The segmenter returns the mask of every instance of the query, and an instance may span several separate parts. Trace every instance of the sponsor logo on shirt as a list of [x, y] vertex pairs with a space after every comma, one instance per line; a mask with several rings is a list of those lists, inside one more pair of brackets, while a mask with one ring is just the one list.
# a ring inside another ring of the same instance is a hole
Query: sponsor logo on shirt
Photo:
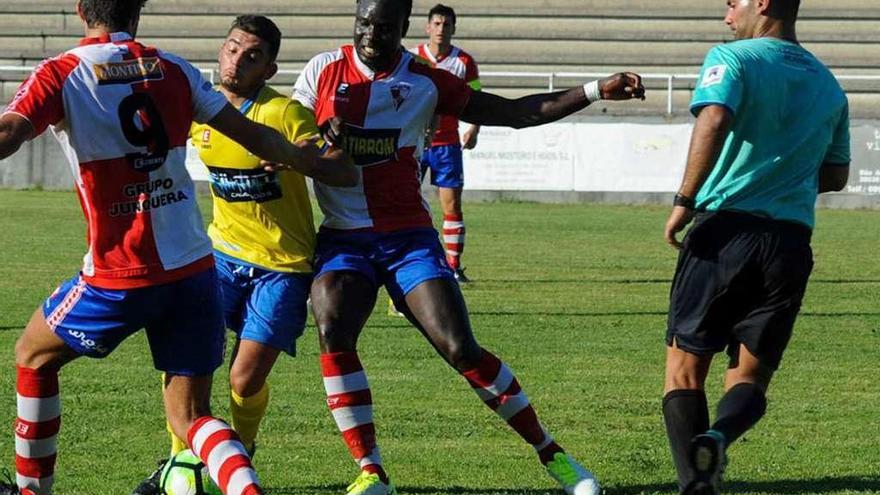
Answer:
[[266, 171], [260, 168], [254, 169], [237, 169], [217, 167], [208, 167], [212, 190], [217, 197], [228, 202], [247, 202], [252, 201], [258, 203], [266, 202], [282, 198], [281, 187], [276, 173]]
[[206, 143], [210, 141], [211, 131], [210, 129], [205, 129], [202, 134], [202, 142]]
[[397, 159], [397, 153], [401, 129], [364, 129], [347, 123], [341, 148], [350, 156], [358, 166], [367, 166], [374, 165]]
[[395, 110], [399, 110], [402, 105], [406, 100], [410, 93], [412, 89], [412, 85], [407, 83], [402, 82], [391, 86], [390, 90], [394, 104]]
[[158, 57], [148, 57], [118, 62], [111, 62], [103, 64], [96, 64], [92, 66], [98, 80], [98, 85], [121, 84], [129, 84], [135, 82], [149, 80], [160, 80], [164, 78], [161, 61]]
[[727, 65], [718, 65], [707, 68], [702, 78], [700, 87], [704, 88], [719, 84], [723, 81], [728, 67]]
[[174, 181], [170, 178], [152, 180], [148, 182], [130, 183], [123, 186], [122, 193], [128, 200], [113, 203], [110, 208], [108, 214], [113, 217], [134, 215], [190, 199], [183, 190], [173, 190], [175, 186]]

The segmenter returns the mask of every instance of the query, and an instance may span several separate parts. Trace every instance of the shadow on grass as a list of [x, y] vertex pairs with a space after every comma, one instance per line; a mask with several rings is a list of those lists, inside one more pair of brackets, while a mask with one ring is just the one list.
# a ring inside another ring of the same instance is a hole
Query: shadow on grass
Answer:
[[[826, 477], [814, 479], [786, 480], [751, 482], [734, 481], [724, 484], [723, 493], [732, 494], [763, 493], [783, 495], [818, 494], [837, 492], [864, 493], [880, 493], [880, 476], [845, 476], [843, 477]], [[461, 487], [399, 486], [399, 492], [408, 494], [481, 495], [558, 495], [558, 490], [525, 489], [494, 487]], [[669, 494], [678, 492], [673, 483], [622, 486], [607, 485], [604, 491], [605, 495], [628, 495]], [[344, 493], [347, 485], [333, 484], [334, 485], [312, 486], [270, 487], [267, 491], [267, 495], [292, 495], [296, 494], [313, 495], [335, 494]]]
[[[814, 479], [783, 480], [754, 482], [738, 481], [727, 482], [723, 486], [722, 492], [726, 494], [743, 494], [762, 493], [783, 495], [818, 494], [837, 492], [864, 493], [880, 493], [880, 477], [874, 476], [845, 476], [843, 477], [826, 477]], [[605, 494], [610, 495], [636, 495], [662, 493], [677, 493], [677, 486], [670, 484], [650, 484], [646, 485], [618, 486], [605, 486]]]
[[[398, 492], [402, 494], [420, 494], [424, 495], [433, 494], [464, 495], [559, 495], [557, 490], [524, 489], [508, 488], [485, 488], [463, 487], [430, 487], [408, 486], [398, 486]], [[346, 485], [327, 485], [322, 486], [278, 487], [271, 487], [266, 490], [267, 495], [292, 495], [296, 494], [317, 495], [327, 495], [344, 493]]]

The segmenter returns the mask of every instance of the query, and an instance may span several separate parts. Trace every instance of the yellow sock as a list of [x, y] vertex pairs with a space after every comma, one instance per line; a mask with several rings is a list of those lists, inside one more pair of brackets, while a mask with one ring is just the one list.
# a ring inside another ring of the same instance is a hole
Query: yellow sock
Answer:
[[171, 446], [170, 457], [173, 457], [182, 451], [188, 448], [186, 442], [176, 436], [171, 427], [170, 423], [166, 421], [166, 428], [170, 435], [171, 441]]
[[249, 397], [241, 397], [230, 389], [230, 406], [233, 429], [237, 432], [247, 450], [252, 450], [259, 427], [261, 421], [265, 415], [269, 400], [269, 387], [267, 382], [260, 391]]
[[[180, 452], [187, 449], [188, 447], [185, 441], [177, 437], [173, 431], [171, 426], [166, 418], [166, 429], [170, 436], [171, 440], [171, 444], [170, 457], [174, 457], [176, 455]], [[164, 372], [161, 376], [162, 380], [163, 391], [164, 393], [164, 389], [166, 380], [166, 375]]]

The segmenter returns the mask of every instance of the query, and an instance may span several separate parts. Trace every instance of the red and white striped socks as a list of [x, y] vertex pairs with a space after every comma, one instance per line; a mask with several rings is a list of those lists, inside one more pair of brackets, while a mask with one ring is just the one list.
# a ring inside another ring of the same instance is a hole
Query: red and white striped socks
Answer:
[[17, 483], [23, 494], [46, 495], [50, 493], [54, 482], [54, 471], [57, 448], [57, 436], [60, 430], [61, 418], [61, 407], [57, 369], [39, 370], [17, 367], [17, 420], [14, 426], [16, 459], [15, 457]]
[[230, 426], [221, 420], [209, 416], [205, 416], [196, 420], [188, 431], [188, 441], [193, 452], [205, 463], [211, 476], [224, 495], [262, 495], [263, 493], [247, 452], [238, 436]]
[[465, 226], [462, 215], [449, 215], [444, 215], [443, 230], [443, 236], [446, 253], [447, 262], [454, 271], [460, 269], [460, 258], [463, 252], [465, 240]]
[[525, 440], [536, 450], [542, 463], [546, 464], [551, 461], [556, 453], [563, 451], [541, 424], [527, 397], [509, 368], [495, 356], [484, 349], [480, 362], [476, 368], [462, 373], [482, 400], [503, 419]]
[[378, 474], [383, 482], [387, 482], [387, 477], [382, 467], [382, 462], [376, 440], [371, 393], [366, 375], [356, 352], [344, 352], [342, 353], [325, 353], [321, 355], [320, 361], [327, 398], [327, 402], [343, 438], [353, 457], [363, 471]]

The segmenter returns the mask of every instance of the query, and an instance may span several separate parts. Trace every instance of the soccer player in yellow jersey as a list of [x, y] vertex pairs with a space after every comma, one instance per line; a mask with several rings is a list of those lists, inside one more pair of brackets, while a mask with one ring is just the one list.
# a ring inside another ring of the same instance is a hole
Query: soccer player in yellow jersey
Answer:
[[[315, 231], [310, 200], [304, 176], [294, 171], [267, 171], [258, 158], [226, 136], [206, 125], [194, 124], [189, 135], [202, 160], [208, 166], [213, 200], [213, 219], [208, 232], [214, 245], [217, 271], [222, 289], [226, 326], [237, 334], [230, 367], [230, 402], [232, 425], [252, 454], [258, 429], [268, 404], [269, 390], [266, 380], [280, 352], [295, 355], [297, 339], [304, 330], [307, 314], [307, 300], [312, 279], [312, 259], [315, 246]], [[280, 45], [281, 33], [272, 21], [262, 16], [244, 15], [235, 19], [219, 53], [220, 90], [239, 111], [250, 119], [276, 129], [292, 141], [306, 140], [320, 135], [313, 114], [298, 102], [282, 95], [264, 83], [278, 71], [275, 61]], [[334, 149], [323, 156], [327, 167], [345, 174], [353, 166], [345, 154]], [[160, 494], [158, 480], [160, 469], [142, 482], [132, 495]], [[172, 456], [186, 447], [184, 442], [172, 435]], [[327, 171], [326, 181], [334, 175]]]

